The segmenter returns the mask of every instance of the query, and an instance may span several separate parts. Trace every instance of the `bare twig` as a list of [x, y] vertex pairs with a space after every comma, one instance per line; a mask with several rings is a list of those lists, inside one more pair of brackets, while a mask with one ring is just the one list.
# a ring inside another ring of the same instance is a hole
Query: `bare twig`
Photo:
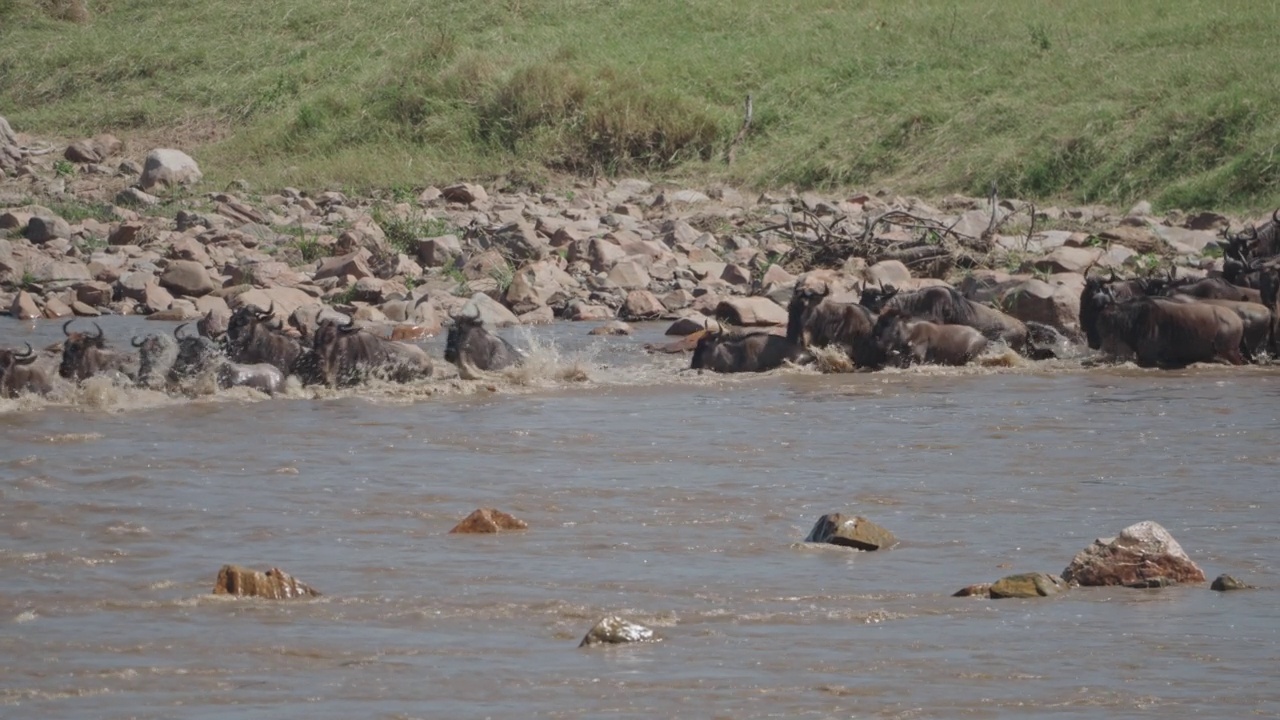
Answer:
[[726, 160], [727, 164], [731, 165], [735, 162], [737, 148], [744, 139], [748, 133], [753, 116], [753, 101], [752, 97], [749, 93], [746, 97], [744, 111], [744, 119], [741, 128], [729, 145], [726, 155]]

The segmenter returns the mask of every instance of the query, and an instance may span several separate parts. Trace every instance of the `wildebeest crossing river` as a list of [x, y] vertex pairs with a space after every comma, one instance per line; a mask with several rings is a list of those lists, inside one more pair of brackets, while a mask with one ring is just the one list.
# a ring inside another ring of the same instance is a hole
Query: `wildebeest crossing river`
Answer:
[[[1012, 368], [930, 368], [833, 375], [791, 369], [745, 378], [689, 374], [686, 357], [649, 356], [639, 349], [661, 331], [646, 326], [633, 338], [586, 338], [581, 324], [534, 330], [530, 367], [492, 381], [445, 380], [335, 391], [306, 389], [273, 399], [242, 389], [189, 399], [95, 383], [50, 400], [0, 400], [0, 570], [0, 715], [7, 717], [695, 717], [1231, 717], [1280, 715], [1274, 670], [1280, 657], [1280, 527], [1274, 486], [1280, 461], [1280, 371], [1271, 366], [1207, 366], [1169, 372], [1049, 361]], [[1050, 599], [993, 601], [949, 597], [959, 587], [1022, 571], [1058, 572], [1086, 544], [1145, 518], [1163, 523], [1210, 576], [1229, 572], [1261, 589], [1227, 594], [1190, 586], [1156, 590], [1078, 589]], [[318, 600], [282, 603], [212, 596], [213, 576], [225, 562], [284, 569], [324, 592]], [[862, 553], [799, 543], [817, 516], [834, 510], [864, 515], [892, 530], [903, 542], [888, 552]], [[615, 611], [655, 627], [662, 643], [602, 650], [574, 647], [596, 618]], [[456, 520], [481, 505], [502, 508], [529, 522], [529, 531], [491, 536], [447, 536]], [[0, 323], [0, 347], [40, 347], [62, 337], [56, 323], [28, 326]], [[114, 343], [171, 325], [108, 317], [101, 324]], [[443, 337], [426, 343], [440, 366]]]

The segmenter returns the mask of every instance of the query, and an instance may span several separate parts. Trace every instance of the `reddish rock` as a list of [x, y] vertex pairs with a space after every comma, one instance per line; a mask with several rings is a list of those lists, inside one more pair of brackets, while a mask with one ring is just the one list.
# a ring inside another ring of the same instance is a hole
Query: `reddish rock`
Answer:
[[336, 257], [327, 258], [322, 261], [312, 277], [316, 280], [332, 277], [341, 278], [345, 276], [357, 279], [374, 276], [367, 264], [367, 260], [370, 256], [370, 251], [362, 248], [348, 254]]
[[491, 533], [515, 530], [523, 530], [528, 528], [527, 523], [507, 513], [491, 508], [481, 508], [474, 511], [448, 532], [452, 534]]
[[465, 183], [455, 185], [444, 188], [441, 192], [442, 197], [449, 202], [468, 204], [487, 201], [488, 195], [484, 188], [480, 185]]
[[518, 315], [518, 322], [522, 325], [542, 325], [554, 323], [555, 315], [551, 308], [546, 306], [542, 306]]
[[108, 243], [113, 246], [130, 245], [137, 245], [138, 237], [144, 226], [140, 221], [122, 222], [108, 237]]
[[889, 548], [897, 544], [895, 536], [888, 530], [860, 516], [851, 518], [838, 513], [831, 513], [820, 517], [806, 538], [805, 542], [834, 544], [869, 551]]
[[29, 292], [22, 291], [15, 296], [9, 310], [10, 316], [16, 319], [25, 320], [37, 319], [42, 317], [41, 310]]
[[293, 599], [317, 597], [322, 594], [276, 567], [262, 572], [235, 565], [224, 565], [219, 571], [213, 591], [214, 595], [231, 595], [241, 597], [252, 597], [266, 599]]
[[71, 317], [74, 313], [72, 308], [57, 297], [47, 297], [44, 304], [43, 315], [46, 319], [58, 319], [66, 317]]
[[647, 290], [637, 289], [628, 293], [620, 314], [624, 319], [635, 321], [656, 319], [665, 313], [666, 309], [653, 293]]
[[1062, 574], [1062, 578], [1071, 584], [1085, 586], [1147, 586], [1154, 582], [1164, 581], [1176, 583], [1201, 583], [1206, 581], [1204, 573], [1187, 555], [1176, 540], [1160, 525], [1152, 521], [1144, 521], [1125, 528], [1117, 537], [1096, 539], [1092, 545], [1078, 553]]
[[1077, 330], [1080, 310], [1080, 298], [1084, 285], [1083, 276], [1074, 273], [1057, 276], [1060, 280], [1052, 283], [1033, 278], [1009, 288], [1003, 294], [998, 305], [1009, 315], [1024, 322], [1037, 322], [1049, 325], [1067, 333], [1073, 333]]
[[628, 259], [616, 263], [608, 274], [608, 279], [617, 286], [625, 290], [642, 290], [647, 288], [651, 279], [642, 263]]

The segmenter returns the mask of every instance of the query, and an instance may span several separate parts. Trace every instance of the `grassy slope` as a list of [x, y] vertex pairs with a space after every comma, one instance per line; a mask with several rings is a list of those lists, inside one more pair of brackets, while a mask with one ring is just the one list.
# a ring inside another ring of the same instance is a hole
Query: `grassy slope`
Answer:
[[[1166, 206], [1262, 209], [1280, 203], [1280, 46], [1277, 2], [1254, 0], [699, 0], [508, 0], [199, 2], [129, 0], [89, 3], [93, 19], [80, 25], [50, 19], [35, 0], [0, 0], [0, 110], [20, 131], [74, 135], [110, 130], [123, 137], [181, 138], [214, 179], [244, 177], [261, 184], [376, 186], [415, 185], [511, 172], [537, 175], [543, 168], [659, 175], [692, 182], [720, 179], [753, 185], [836, 188], [890, 185], [902, 191], [983, 193], [993, 180], [1005, 195], [1122, 203], [1144, 197]], [[732, 168], [723, 164], [723, 150], [738, 128], [744, 95], [755, 96], [755, 126]]]

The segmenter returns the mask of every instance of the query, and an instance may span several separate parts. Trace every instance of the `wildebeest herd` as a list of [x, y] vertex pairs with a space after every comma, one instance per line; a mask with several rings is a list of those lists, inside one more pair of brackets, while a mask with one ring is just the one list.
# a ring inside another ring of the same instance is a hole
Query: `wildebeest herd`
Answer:
[[[73, 383], [104, 374], [148, 388], [175, 391], [196, 378], [210, 378], [218, 388], [248, 387], [273, 395], [281, 392], [291, 375], [303, 386], [348, 387], [375, 377], [394, 382], [409, 382], [432, 377], [432, 359], [422, 347], [377, 336], [341, 316], [322, 317], [312, 326], [286, 327], [273, 310], [244, 305], [234, 312], [223, 332], [202, 320], [196, 333], [161, 333], [131, 340], [135, 353], [111, 348], [95, 322], [95, 332], [70, 330], [74, 320], [63, 324], [64, 341], [40, 354], [32, 349], [0, 349], [0, 396], [50, 393], [57, 377]], [[691, 368], [721, 373], [758, 372], [814, 361], [813, 348], [838, 349], [858, 368], [872, 370], [921, 364], [962, 365], [972, 362], [996, 342], [1032, 360], [1055, 357], [1065, 338], [1050, 326], [1018, 320], [994, 308], [970, 300], [951, 287], [937, 286], [901, 293], [891, 286], [865, 286], [857, 303], [832, 299], [829, 285], [801, 277], [791, 297], [785, 336], [768, 331], [726, 332], [717, 327], [703, 330], [693, 350]], [[1131, 360], [1144, 367], [1175, 368], [1202, 361], [1239, 364], [1277, 357], [1277, 326], [1280, 316], [1280, 209], [1269, 224], [1241, 235], [1226, 236], [1223, 271], [1201, 278], [1156, 276], [1128, 279], [1087, 277], [1080, 299], [1079, 325], [1089, 348], [1112, 360]], [[505, 339], [488, 332], [476, 315], [455, 316], [449, 329], [444, 356], [466, 380], [524, 362], [524, 354]]]
[[[963, 365], [971, 362], [997, 341], [1031, 360], [1054, 358], [1067, 338], [1045, 324], [1020, 321], [996, 309], [968, 299], [951, 287], [929, 287], [913, 292], [899, 292], [891, 286], [864, 287], [858, 302], [838, 302], [830, 297], [830, 286], [811, 287], [800, 280], [791, 298], [786, 336], [766, 332], [732, 333], [709, 327], [695, 347], [692, 367], [724, 372], [756, 372], [813, 361], [810, 348], [839, 348], [857, 367], [871, 370], [916, 364]], [[1278, 293], [1280, 289], [1280, 209], [1266, 225], [1235, 236], [1224, 234], [1224, 270], [1204, 278], [1157, 276], [1125, 280], [1087, 277], [1080, 299], [1079, 325], [1091, 350], [1100, 351], [1104, 359], [1135, 362], [1142, 367], [1178, 368], [1197, 362], [1247, 363], [1277, 357]]]
[[[232, 314], [223, 331], [206, 322], [198, 323], [198, 333], [185, 332], [186, 324], [178, 326], [172, 334], [158, 333], [132, 338], [133, 352], [110, 348], [101, 327], [94, 323], [95, 332], [71, 330], [74, 319], [63, 324], [64, 341], [39, 354], [27, 344], [25, 350], [0, 350], [0, 396], [13, 397], [22, 393], [49, 394], [57, 377], [73, 383], [104, 374], [122, 382], [156, 390], [181, 391], [202, 377], [213, 381], [217, 388], [248, 387], [273, 395], [284, 391], [286, 378], [293, 375], [302, 386], [350, 387], [373, 378], [405, 383], [432, 377], [431, 356], [418, 345], [383, 338], [356, 326], [347, 318], [321, 317], [312, 329], [287, 326], [276, 317], [273, 307], [242, 306]], [[477, 318], [465, 315], [455, 318], [448, 335], [446, 358], [457, 365], [463, 377], [474, 377], [521, 362], [524, 356], [508, 342], [487, 332]]]

